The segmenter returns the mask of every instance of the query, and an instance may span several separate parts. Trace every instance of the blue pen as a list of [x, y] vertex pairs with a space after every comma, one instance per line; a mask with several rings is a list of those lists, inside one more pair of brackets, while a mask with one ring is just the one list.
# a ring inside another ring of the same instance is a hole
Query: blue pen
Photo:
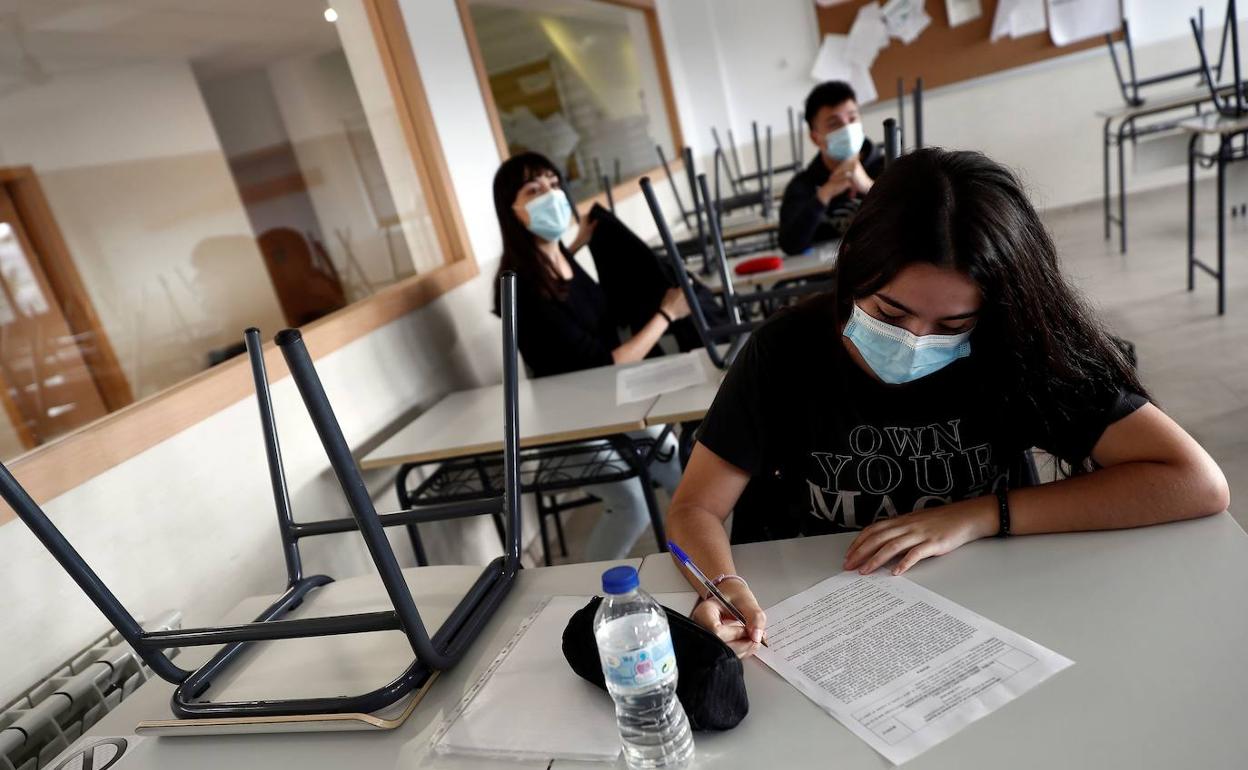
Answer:
[[[743, 625], [748, 627], [749, 624], [745, 617], [723, 594], [692, 561], [688, 555], [678, 546], [669, 539], [668, 544], [670, 550], [687, 570], [707, 589], [709, 593]], [[764, 638], [760, 643], [764, 646], [769, 646]]]

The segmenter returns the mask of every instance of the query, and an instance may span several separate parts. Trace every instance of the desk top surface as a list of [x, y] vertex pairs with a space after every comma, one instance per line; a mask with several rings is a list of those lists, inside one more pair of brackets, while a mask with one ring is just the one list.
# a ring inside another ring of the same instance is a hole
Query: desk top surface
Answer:
[[[1161, 94], [1146, 98], [1143, 104], [1136, 106], [1122, 105], [1112, 108], [1097, 110], [1096, 115], [1103, 118], [1123, 118], [1165, 111], [1193, 105], [1212, 100], [1209, 88], [1203, 86], [1197, 89]], [[1220, 94], [1234, 90], [1232, 85], [1228, 85], [1218, 89]]]
[[1209, 113], [1181, 121], [1177, 124], [1181, 129], [1194, 133], [1222, 135], [1248, 131], [1248, 114], [1238, 117], [1223, 116], [1217, 113]]
[[[908, 763], [913, 768], [1237, 767], [1248, 753], [1248, 733], [1240, 724], [1248, 706], [1248, 679], [1242, 659], [1248, 646], [1248, 615], [1241, 611], [1248, 589], [1248, 537], [1227, 513], [1204, 519], [1135, 530], [980, 541], [918, 565], [909, 578], [1076, 661], [1073, 667]], [[124, 765], [129, 770], [165, 769], [205, 770], [223, 767], [388, 768], [548, 767], [547, 762], [501, 764], [475, 758], [434, 755], [428, 743], [434, 728], [482, 672], [521, 622], [546, 596], [594, 592], [605, 562], [523, 570], [515, 587], [460, 665], [440, 678], [406, 724], [391, 732], [164, 738], [147, 740]], [[886, 768], [891, 765], [757, 660], [746, 660], [746, 677], [752, 711], [732, 732], [696, 735], [698, 768], [823, 767], [834, 757], [838, 768]], [[735, 564], [767, 607], [835, 573], [852, 534], [736, 546]], [[433, 567], [404, 571], [432, 625], [440, 622], [479, 567]], [[171, 686], [156, 681], [146, 685], [89, 731], [92, 736], [131, 735], [138, 720], [167, 717]], [[291, 676], [297, 667], [309, 671], [306, 645], [325, 645], [325, 640], [269, 643], [295, 652], [283, 658], [260, 650], [269, 681], [252, 682], [252, 687], [310, 687]], [[371, 609], [381, 593], [374, 579], [355, 578], [309, 602], [319, 613]], [[653, 593], [689, 590], [667, 554], [655, 554], [641, 563], [642, 586]], [[335, 687], [343, 670], [379, 672], [377, 650], [359, 648], [355, 664], [317, 669]], [[354, 647], [383, 644], [338, 636], [332, 644]], [[557, 761], [553, 768], [602, 768], [610, 765]], [[247, 600], [227, 619], [252, 611], [259, 600]], [[387, 658], [406, 659], [401, 636]], [[231, 697], [247, 693], [228, 681]]]
[[[590, 563], [520, 570], [516, 585], [457, 667], [439, 676], [406, 723], [389, 732], [349, 732], [149, 738], [117, 770], [216, 770], [220, 768], [304, 768], [308, 770], [351, 768], [446, 768], [450, 770], [518, 767], [547, 768], [549, 761], [516, 763], [435, 754], [430, 747], [431, 734], [512, 636], [522, 621], [548, 596], [598, 593], [601, 573], [613, 564], [640, 565], [639, 559], [607, 563]], [[411, 659], [411, 650], [399, 633], [378, 633], [265, 643], [247, 660], [249, 680], [243, 683], [237, 676], [217, 683], [223, 697], [290, 697], [294, 694], [330, 695], [369, 683], [377, 687], [399, 673]], [[456, 566], [415, 568], [403, 571], [430, 630], [442, 622], [481, 568]], [[138, 721], [171, 718], [168, 705], [173, 686], [157, 679], [143, 686], [88, 732], [94, 736], [131, 736]], [[317, 590], [291, 617], [301, 617], [306, 606], [315, 610], [315, 615], [388, 609], [384, 594], [375, 578], [368, 576], [344, 580]], [[245, 600], [227, 616], [227, 622], [248, 619], [267, 599], [262, 597]]]
[[[518, 388], [521, 447], [527, 447], [606, 436], [644, 428], [647, 413], [654, 402], [653, 398], [625, 404], [616, 404], [616, 376], [621, 366], [607, 366], [565, 374], [521, 381]], [[503, 437], [503, 391], [501, 384], [449, 394], [364, 457], [359, 464], [367, 469], [446, 459], [502, 450]]]
[[[807, 277], [826, 272], [834, 268], [840, 240], [815, 245], [806, 253], [786, 257], [779, 249], [767, 249], [748, 254], [730, 258], [726, 260], [734, 290], [772, 285], [781, 281]], [[762, 256], [783, 256], [782, 266], [775, 270], [738, 276], [733, 270], [742, 262]], [[718, 292], [722, 289], [719, 273], [713, 263], [709, 273], [704, 275], [700, 270], [700, 260], [691, 261], [690, 268], [696, 271], [694, 275], [713, 291]]]
[[710, 407], [723, 377], [724, 372], [716, 368], [703, 348], [699, 353], [699, 358], [706, 375], [706, 382], [660, 395], [646, 416], [647, 426], [673, 424], [703, 418]]
[[[1073, 667], [906, 764], [908, 768], [1232, 767], [1242, 765], [1248, 749], [1248, 732], [1241, 723], [1248, 704], [1248, 614], [1242, 610], [1248, 593], [1248, 537], [1227, 513], [1199, 520], [1124, 531], [982, 540], [920, 564], [906, 575], [914, 581], [1076, 661]], [[697, 735], [698, 758], [702, 767], [812, 767], [835, 759], [836, 767], [886, 768], [888, 763], [758, 660], [746, 660], [746, 680], [752, 708], [746, 720], [732, 732]], [[836, 573], [853, 534], [734, 547], [736, 571], [747, 579], [766, 608]], [[667, 554], [655, 554], [642, 562], [642, 586], [653, 593], [687, 586]]]

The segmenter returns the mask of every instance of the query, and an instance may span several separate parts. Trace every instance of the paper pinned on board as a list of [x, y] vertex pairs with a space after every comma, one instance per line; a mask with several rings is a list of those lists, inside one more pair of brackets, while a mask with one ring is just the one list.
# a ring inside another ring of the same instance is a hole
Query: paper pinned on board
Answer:
[[872, 1], [859, 9], [849, 32], [846, 50], [846, 57], [851, 65], [857, 64], [869, 70], [881, 50], [889, 45], [889, 31], [879, 4]]
[[527, 106], [520, 106], [510, 111], [501, 113], [500, 118], [509, 143], [521, 146], [545, 155], [558, 163], [563, 163], [580, 142], [581, 137], [563, 114], [559, 112], [552, 114], [544, 119], [538, 119]]
[[1004, 37], [1018, 38], [1044, 31], [1048, 25], [1045, 12], [1045, 0], [1000, 0], [997, 7], [989, 40], [994, 42]]
[[887, 759], [901, 765], [1073, 664], [1070, 660], [963, 607], [903, 577], [842, 572], [766, 610], [768, 646], [754, 653], [786, 680]]
[[955, 27], [982, 17], [982, 9], [981, 0], [945, 0], [946, 10], [949, 26]]
[[617, 404], [631, 403], [707, 382], [708, 376], [698, 350], [676, 356], [669, 356], [618, 371], [616, 380], [617, 388]]
[[854, 88], [859, 106], [874, 102], [878, 96], [868, 67], [851, 61], [848, 55], [848, 35], [827, 34], [824, 38], [811, 71], [811, 78], [820, 82], [832, 80], [839, 80], [847, 82]]
[[1119, 29], [1122, 23], [1120, 0], [1047, 0], [1048, 8], [1050, 37], [1055, 45], [1061, 46], [1113, 32]]
[[906, 45], [912, 42], [931, 24], [931, 18], [926, 12], [924, 6], [924, 0], [888, 0], [881, 9], [886, 24], [891, 35], [899, 39]]

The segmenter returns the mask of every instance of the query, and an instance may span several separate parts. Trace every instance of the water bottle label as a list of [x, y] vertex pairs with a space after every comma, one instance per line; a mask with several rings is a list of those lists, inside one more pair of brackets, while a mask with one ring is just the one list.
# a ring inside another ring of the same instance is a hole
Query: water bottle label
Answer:
[[605, 652], [602, 656], [604, 675], [609, 685], [619, 688], [641, 688], [666, 681], [676, 675], [677, 668], [670, 633], [656, 640], [649, 646], [621, 653], [611, 651]]

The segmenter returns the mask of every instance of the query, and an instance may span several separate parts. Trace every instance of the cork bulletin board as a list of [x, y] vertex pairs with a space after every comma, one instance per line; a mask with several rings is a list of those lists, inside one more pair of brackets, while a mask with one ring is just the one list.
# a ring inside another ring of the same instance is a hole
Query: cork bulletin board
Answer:
[[[998, 0], [981, 0], [982, 17], [950, 28], [944, 0], [926, 0], [925, 9], [931, 20], [930, 25], [909, 46], [894, 38], [880, 53], [871, 68], [871, 73], [882, 98], [893, 92], [898, 78], [905, 78], [908, 91], [917, 77], [923, 77], [925, 89], [963, 81], [1083, 50], [1104, 45], [1104, 37], [1099, 37], [1061, 47], [1054, 46], [1047, 31], [1019, 38], [1003, 38], [993, 43], [989, 38]], [[849, 0], [832, 6], [816, 8], [820, 34], [848, 34], [859, 8], [873, 0]]]

